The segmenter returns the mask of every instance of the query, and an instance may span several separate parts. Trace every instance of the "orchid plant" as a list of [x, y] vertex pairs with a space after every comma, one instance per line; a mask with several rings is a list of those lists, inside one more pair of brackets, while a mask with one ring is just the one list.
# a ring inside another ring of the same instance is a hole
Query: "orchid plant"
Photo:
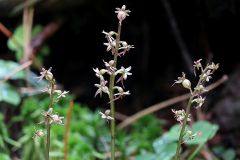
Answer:
[[[104, 31], [102, 32], [107, 40], [107, 42], [103, 44], [107, 47], [106, 51], [111, 53], [113, 57], [113, 59], [107, 62], [103, 61], [105, 68], [103, 69], [94, 68], [95, 75], [100, 79], [99, 84], [94, 85], [98, 88], [95, 94], [95, 98], [98, 94], [101, 98], [103, 93], [107, 94], [109, 99], [110, 107], [110, 111], [109, 109], [104, 112], [105, 113], [99, 112], [102, 118], [108, 120], [106, 121], [111, 121], [111, 160], [115, 160], [115, 101], [124, 97], [131, 94], [128, 90], [125, 90], [124, 83], [125, 80], [127, 80], [128, 76], [132, 75], [131, 70], [131, 66], [126, 68], [122, 66], [119, 70], [117, 67], [118, 57], [122, 57], [131, 49], [135, 47], [132, 45], [130, 45], [125, 41], [120, 40], [122, 25], [127, 16], [129, 16], [130, 10], [127, 10], [125, 5], [124, 5], [120, 8], [116, 8], [115, 14], [116, 13], [117, 14], [118, 22], [118, 31], [116, 32], [112, 31], [108, 32]], [[108, 80], [105, 79], [108, 74]], [[118, 77], [117, 81], [115, 79]], [[117, 84], [120, 83], [120, 85]]]

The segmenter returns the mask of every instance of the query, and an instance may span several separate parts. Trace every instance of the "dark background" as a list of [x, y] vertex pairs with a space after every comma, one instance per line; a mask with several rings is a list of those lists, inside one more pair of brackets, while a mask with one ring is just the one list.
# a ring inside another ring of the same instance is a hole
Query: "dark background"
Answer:
[[[98, 83], [98, 79], [94, 75], [92, 68], [96, 67], [100, 68], [104, 66], [102, 60], [109, 61], [112, 55], [105, 52], [106, 48], [102, 45], [106, 40], [101, 32], [104, 31], [116, 30], [118, 21], [114, 12], [116, 7], [120, 7], [124, 4], [132, 11], [123, 23], [122, 35], [122, 39], [135, 46], [127, 55], [120, 59], [119, 65], [132, 66], [132, 75], [126, 83], [126, 87], [132, 94], [117, 104], [120, 112], [127, 114], [132, 114], [139, 110], [187, 91], [178, 86], [171, 87], [175, 79], [180, 76], [182, 71], [186, 72], [189, 77], [193, 77], [191, 65], [193, 61], [202, 58], [204, 63], [211, 61], [216, 63], [220, 63], [220, 67], [213, 79], [212, 82], [218, 79], [224, 74], [229, 75], [231, 80], [228, 84], [221, 87], [210, 93], [207, 105], [208, 109], [213, 110], [215, 117], [223, 126], [228, 125], [237, 120], [240, 114], [239, 103], [236, 104], [226, 103], [225, 99], [238, 102], [240, 85], [237, 79], [240, 78], [239, 69], [239, 44], [240, 30], [239, 21], [240, 1], [234, 0], [162, 0], [150, 1], [128, 0], [124, 1], [116, 0], [73, 0], [57, 1], [53, 0], [45, 1], [36, 1], [34, 20], [34, 24], [40, 24], [44, 26], [51, 22], [58, 21], [62, 22], [58, 31], [50, 38], [46, 42], [49, 46], [51, 50], [50, 56], [45, 59], [44, 66], [47, 68], [51, 66], [58, 82], [64, 85], [64, 87], [76, 96], [76, 100], [87, 105], [92, 108], [99, 106], [107, 107], [107, 103], [106, 99], [94, 98], [95, 90], [94, 83]], [[18, 25], [22, 23], [22, 11], [20, 6], [23, 2], [14, 0], [10, 1], [4, 0], [0, 2], [0, 21], [12, 31]], [[2, 58], [8, 59], [12, 58], [11, 53], [6, 47], [7, 38], [2, 34], [0, 34], [0, 53]], [[239, 125], [226, 128], [226, 132], [232, 132], [239, 129]], [[220, 118], [223, 111], [227, 117], [223, 120]], [[214, 110], [217, 106], [223, 106], [222, 108]]]

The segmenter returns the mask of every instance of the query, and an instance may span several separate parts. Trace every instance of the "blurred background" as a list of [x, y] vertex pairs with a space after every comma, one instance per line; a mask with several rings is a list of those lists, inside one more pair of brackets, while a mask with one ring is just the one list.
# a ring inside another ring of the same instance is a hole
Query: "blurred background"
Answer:
[[[6, 72], [1, 71], [7, 61], [13, 61], [22, 65], [25, 59], [20, 50], [9, 42], [9, 38], [16, 35], [21, 44], [25, 43], [21, 35], [21, 26], [24, 22], [23, 14], [29, 16], [30, 12], [25, 9], [30, 6], [34, 9], [32, 24], [32, 36], [29, 42], [32, 53], [29, 57], [34, 57], [34, 62], [31, 68], [33, 74], [37, 74], [42, 65], [46, 68], [53, 67], [52, 71], [60, 86], [71, 93], [73, 99], [93, 112], [99, 108], [109, 108], [106, 99], [94, 98], [96, 88], [94, 84], [99, 82], [91, 68], [104, 67], [102, 60], [108, 61], [111, 57], [110, 53], [106, 53], [106, 47], [102, 44], [106, 41], [101, 31], [116, 31], [118, 21], [114, 12], [116, 7], [120, 7], [124, 4], [132, 11], [123, 24], [121, 39], [136, 47], [119, 60], [119, 66], [132, 66], [132, 75], [124, 85], [132, 94], [117, 103], [117, 111], [125, 116], [129, 116], [141, 110], [170, 98], [185, 94], [186, 90], [179, 85], [172, 86], [175, 79], [184, 71], [190, 79], [194, 80], [192, 65], [195, 60], [202, 59], [203, 65], [212, 62], [219, 63], [220, 67], [210, 82], [215, 82], [226, 74], [230, 78], [227, 82], [207, 94], [207, 100], [202, 109], [201, 118], [219, 124], [218, 136], [213, 140], [212, 145], [219, 144], [226, 148], [233, 148], [235, 156], [239, 151], [240, 123], [239, 119], [240, 111], [240, 86], [239, 49], [238, 38], [240, 34], [239, 26], [240, 12], [240, 1], [234, 0], [186, 0], [182, 1], [174, 0], [144, 1], [130, 0], [64, 0], [60, 1], [54, 0], [31, 0], [27, 1], [19, 0], [0, 0], [0, 38], [1, 80]], [[163, 130], [175, 123], [170, 108], [177, 107], [171, 106], [156, 113], [155, 116], [164, 121]], [[21, 109], [14, 107], [8, 110], [2, 108], [9, 105], [9, 100], [0, 99], [0, 111], [11, 114], [3, 118], [6, 122], [10, 121], [12, 115], [19, 114]], [[21, 98], [18, 103], [10, 101], [10, 105], [20, 106], [24, 104], [24, 99], [32, 95], [29, 88], [26, 93], [19, 93]], [[8, 85], [19, 87], [16, 91], [22, 91], [20, 87], [25, 86], [25, 82], [12, 79]], [[10, 149], [9, 153], [16, 156], [21, 155], [18, 149]], [[31, 24], [30, 20], [26, 20], [24, 24]], [[15, 130], [22, 129], [15, 126]], [[11, 135], [16, 138], [20, 135]], [[183, 102], [176, 106], [182, 106]]]

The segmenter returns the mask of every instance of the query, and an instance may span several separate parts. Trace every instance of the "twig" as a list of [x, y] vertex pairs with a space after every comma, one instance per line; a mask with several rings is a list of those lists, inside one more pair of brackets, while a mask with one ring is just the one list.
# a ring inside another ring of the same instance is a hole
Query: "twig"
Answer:
[[67, 160], [68, 154], [68, 141], [69, 133], [68, 135], [69, 131], [70, 123], [72, 114], [73, 106], [73, 101], [71, 100], [69, 104], [69, 107], [67, 117], [66, 125], [65, 129], [64, 144], [64, 160]]
[[128, 117], [127, 115], [117, 112], [115, 112], [115, 119], [122, 121], [126, 120]]
[[[141, 111], [131, 116], [127, 119], [118, 125], [118, 128], [124, 128], [128, 126], [144, 116], [162, 109], [177, 103], [187, 99], [190, 97], [190, 94], [183, 94], [185, 95], [178, 96], [167, 100], [154, 105], [149, 107], [148, 108]], [[217, 87], [228, 80], [228, 77], [229, 76], [225, 75], [223, 77], [214, 83], [210, 85], [207, 87], [205, 88], [209, 91]]]
[[22, 64], [18, 67], [17, 67], [11, 72], [7, 75], [1, 80], [0, 79], [0, 84], [1, 84], [7, 81], [8, 80], [18, 72], [19, 72], [30, 66], [32, 63], [32, 61], [28, 61]]
[[0, 22], [0, 31], [8, 38], [12, 38], [12, 42], [19, 48], [23, 47], [22, 46], [14, 37], [15, 36], [11, 36], [13, 35], [11, 31], [5, 26]]
[[[27, 61], [29, 58], [31, 54], [30, 45], [32, 34], [31, 36], [32, 32], [33, 18], [34, 14], [34, 10], [33, 6], [26, 6], [23, 11], [23, 22], [24, 44], [23, 46], [24, 50], [23, 62]], [[26, 0], [27, 3], [30, 0]]]
[[58, 20], [53, 22], [52, 22], [48, 24], [44, 27], [43, 31], [41, 32], [35, 37], [31, 40], [29, 49], [30, 49], [32, 54], [31, 54], [29, 58], [33, 60], [37, 54], [38, 51], [47, 39], [51, 37], [60, 27], [62, 23], [62, 21]]
[[175, 18], [170, 5], [168, 0], [161, 0], [166, 12], [166, 14], [169, 20], [170, 26], [172, 30], [173, 36], [175, 37], [176, 41], [177, 44], [181, 51], [182, 52], [180, 52], [184, 60], [189, 71], [189, 73], [193, 74], [193, 71], [189, 68], [192, 68], [192, 61], [189, 52], [185, 43], [182, 37]]

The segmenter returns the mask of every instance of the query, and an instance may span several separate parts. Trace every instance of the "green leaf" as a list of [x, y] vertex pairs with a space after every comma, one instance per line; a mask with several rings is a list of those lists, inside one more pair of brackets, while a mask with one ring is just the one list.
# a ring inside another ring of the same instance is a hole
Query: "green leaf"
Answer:
[[3, 160], [11, 160], [11, 159], [7, 154], [1, 153], [0, 154], [0, 159]]
[[[16, 58], [19, 62], [23, 57], [24, 53], [23, 49], [24, 41], [24, 32], [22, 24], [15, 29], [15, 30], [12, 37], [8, 40], [7, 45], [10, 50], [15, 51], [16, 57]], [[33, 27], [32, 32], [32, 38], [35, 38], [43, 29], [41, 25], [37, 25]], [[39, 54], [46, 55], [49, 53], [49, 48], [45, 47], [41, 49], [40, 48]], [[17, 45], [16, 43], [15, 41], [17, 41]]]
[[199, 136], [197, 136], [193, 139], [186, 142], [186, 144], [191, 145], [196, 145], [200, 144], [205, 143], [209, 140], [214, 137], [219, 127], [217, 125], [209, 123], [210, 122], [204, 121], [199, 121], [195, 123], [194, 123], [192, 127], [192, 132], [194, 133], [198, 133]]
[[171, 143], [169, 144], [168, 144], [163, 147], [162, 146], [162, 150], [161, 152], [157, 154], [157, 159], [155, 160], [171, 160], [175, 155], [177, 147], [177, 143]]
[[136, 160], [156, 160], [156, 155], [155, 154], [147, 153], [148, 154], [143, 154], [136, 157]]
[[[8, 40], [7, 45], [10, 50], [15, 51], [19, 50], [23, 50], [23, 29], [22, 25], [21, 25], [17, 27], [14, 32], [12, 37]], [[20, 46], [17, 46], [15, 42], [14, 41], [15, 39]]]
[[234, 160], [236, 156], [236, 152], [232, 149], [227, 149], [223, 154], [222, 156], [223, 160]]
[[12, 86], [7, 83], [4, 83], [0, 84], [0, 102], [6, 102], [15, 106], [17, 106], [20, 102], [21, 100], [20, 95], [16, 89]]
[[5, 146], [2, 136], [0, 134], [0, 148], [4, 148]]
[[[18, 63], [12, 61], [0, 60], [0, 79], [4, 79], [9, 73], [13, 71], [20, 66]], [[14, 75], [9, 78], [15, 80], [18, 79], [25, 79], [25, 73], [24, 71], [20, 71], [14, 74]]]
[[161, 138], [160, 138], [154, 141], [153, 144], [154, 149], [157, 154], [157, 159], [155, 160], [170, 160], [174, 157], [177, 147], [177, 143], [172, 141], [174, 140], [170, 138], [169, 138], [168, 134], [163, 135]]

